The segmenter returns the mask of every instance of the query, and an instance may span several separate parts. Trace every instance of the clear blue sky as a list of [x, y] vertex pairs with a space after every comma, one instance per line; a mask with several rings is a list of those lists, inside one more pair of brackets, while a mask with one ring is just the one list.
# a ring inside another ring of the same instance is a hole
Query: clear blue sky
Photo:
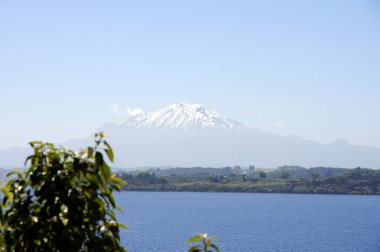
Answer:
[[111, 110], [112, 104], [118, 104], [121, 108], [138, 107], [151, 111], [173, 103], [186, 102], [197, 103], [251, 126], [282, 135], [299, 135], [305, 138], [326, 143], [343, 137], [353, 143], [380, 146], [380, 1], [335, 0], [317, 1], [238, 1], [205, 0], [191, 1], [34, 1], [0, 0], [0, 148], [19, 145], [34, 139], [60, 141], [89, 135], [103, 123], [120, 119]]

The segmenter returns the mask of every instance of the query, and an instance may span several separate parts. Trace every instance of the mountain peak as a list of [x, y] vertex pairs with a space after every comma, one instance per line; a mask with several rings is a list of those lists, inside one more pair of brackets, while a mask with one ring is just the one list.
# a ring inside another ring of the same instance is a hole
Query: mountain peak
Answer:
[[172, 104], [163, 108], [146, 114], [141, 108], [131, 109], [128, 110], [128, 117], [123, 121], [117, 124], [119, 125], [134, 128], [180, 129], [188, 130], [197, 129], [207, 129], [230, 130], [234, 130], [242, 127], [242, 124], [226, 117], [214, 111], [207, 110], [199, 104], [179, 103], [181, 104]]

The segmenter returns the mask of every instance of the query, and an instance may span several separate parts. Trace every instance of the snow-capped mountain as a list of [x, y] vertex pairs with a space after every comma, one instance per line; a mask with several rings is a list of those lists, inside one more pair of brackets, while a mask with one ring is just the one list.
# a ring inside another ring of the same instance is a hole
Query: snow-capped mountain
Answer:
[[[324, 144], [304, 139], [298, 136], [287, 137], [269, 133], [254, 128], [246, 127], [242, 124], [215, 112], [208, 110], [197, 104], [191, 104], [181, 103], [168, 106], [150, 113], [144, 113], [142, 109], [130, 109], [127, 118], [121, 122], [104, 124], [98, 131], [104, 131], [115, 152], [116, 162], [115, 166], [121, 168], [175, 166], [184, 167], [199, 166], [218, 167], [240, 165], [247, 166], [251, 164], [260, 167], [277, 167], [283, 165], [346, 167], [355, 167], [360, 166], [372, 168], [380, 168], [380, 148], [354, 145], [345, 140], [340, 139], [329, 144]], [[30, 148], [10, 148], [0, 151], [0, 163], [3, 167], [22, 166], [26, 156], [30, 154]], [[78, 149], [93, 144], [93, 135], [82, 139], [65, 142], [63, 145], [74, 149]]]
[[192, 104], [182, 103], [180, 104], [173, 104], [166, 107], [147, 114], [146, 115], [142, 109], [133, 109], [129, 110], [127, 118], [116, 125], [133, 128], [145, 128], [168, 129], [182, 129], [186, 130], [201, 129], [233, 130], [239, 129], [243, 126], [241, 123], [225, 117], [214, 111], [207, 110], [198, 104]]

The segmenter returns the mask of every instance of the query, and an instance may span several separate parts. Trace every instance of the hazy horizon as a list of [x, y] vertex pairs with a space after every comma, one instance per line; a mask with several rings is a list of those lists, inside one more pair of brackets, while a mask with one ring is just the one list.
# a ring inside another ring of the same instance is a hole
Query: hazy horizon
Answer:
[[316, 2], [294, 1], [289, 2], [235, 1], [197, 1], [187, 2], [159, 1], [130, 2], [72, 1], [63, 2], [37, 1], [0, 1], [0, 84], [2, 95], [0, 102], [0, 149], [21, 145], [36, 139], [57, 142], [88, 136], [105, 123], [120, 120], [127, 109], [139, 107], [148, 112], [176, 103], [196, 103], [249, 126], [284, 136], [295, 135], [326, 144], [342, 137], [353, 144], [380, 147], [380, 70], [380, 5], [374, 1], [320, 1]]

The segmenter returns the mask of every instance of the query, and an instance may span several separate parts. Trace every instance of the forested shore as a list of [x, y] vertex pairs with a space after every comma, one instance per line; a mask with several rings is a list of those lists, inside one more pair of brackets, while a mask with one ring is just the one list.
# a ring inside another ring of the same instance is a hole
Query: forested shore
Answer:
[[319, 167], [307, 169], [302, 167], [294, 166], [285, 166], [277, 169], [269, 170], [256, 170], [252, 167], [245, 169], [239, 167], [211, 168], [201, 168], [203, 167], [189, 168], [153, 169], [143, 171], [121, 172], [116, 173], [127, 183], [122, 189], [126, 191], [170, 191], [211, 192], [241, 192], [264, 193], [296, 193], [319, 194], [346, 194], [369, 195], [380, 195], [380, 171], [371, 169], [361, 168], [350, 169], [338, 168]]

